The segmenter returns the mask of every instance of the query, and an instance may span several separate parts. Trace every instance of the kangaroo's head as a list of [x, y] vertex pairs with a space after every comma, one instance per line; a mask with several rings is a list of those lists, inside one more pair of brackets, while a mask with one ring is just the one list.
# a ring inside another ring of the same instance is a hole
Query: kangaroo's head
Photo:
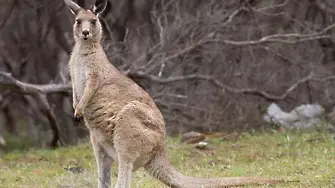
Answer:
[[88, 9], [87, 10], [81, 7], [77, 4], [71, 0], [64, 0], [65, 3], [76, 17], [75, 22], [73, 27], [73, 31], [74, 37], [76, 41], [101, 42], [100, 41], [102, 37], [102, 27], [100, 22], [98, 18], [99, 14], [103, 12], [106, 7], [107, 3], [108, 0], [96, 0], [94, 4]]

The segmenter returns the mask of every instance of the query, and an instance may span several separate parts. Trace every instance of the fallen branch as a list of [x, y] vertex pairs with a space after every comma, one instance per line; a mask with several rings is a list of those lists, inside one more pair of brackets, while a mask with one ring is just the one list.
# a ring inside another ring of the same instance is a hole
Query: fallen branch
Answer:
[[223, 92], [241, 93], [248, 94], [256, 95], [264, 98], [268, 100], [282, 100], [284, 99], [293, 91], [300, 85], [308, 81], [312, 81], [323, 82], [333, 80], [335, 80], [335, 76], [331, 76], [324, 78], [318, 78], [312, 73], [305, 77], [299, 80], [289, 87], [284, 93], [280, 95], [276, 95], [254, 88], [244, 88], [238, 89], [227, 85], [216, 79], [212, 76], [206, 75], [200, 75], [194, 74], [183, 76], [179, 76], [164, 78], [152, 75], [149, 75], [144, 72], [137, 72], [132, 74], [135, 76], [145, 78], [158, 83], [164, 84], [181, 81], [198, 79], [199, 80], [205, 80], [210, 82], [216, 86], [222, 89]]
[[21, 93], [32, 94], [36, 94], [40, 93], [47, 94], [54, 93], [67, 92], [71, 92], [72, 88], [70, 83], [64, 84], [52, 84], [54, 83], [48, 84], [39, 85], [37, 84], [33, 84], [22, 82], [16, 79], [9, 73], [0, 71], [0, 87], [4, 87], [21, 92]]

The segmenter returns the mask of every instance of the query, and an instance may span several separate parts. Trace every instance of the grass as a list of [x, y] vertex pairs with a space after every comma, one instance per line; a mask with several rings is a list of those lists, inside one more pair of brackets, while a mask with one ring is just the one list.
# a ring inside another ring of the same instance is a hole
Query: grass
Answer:
[[[267, 132], [252, 133], [244, 135], [240, 139], [233, 141], [227, 141], [215, 138], [206, 140], [212, 148], [211, 150], [199, 150], [189, 145], [179, 143], [181, 138], [168, 138], [167, 142], [168, 156], [171, 161], [179, 170], [185, 174], [200, 177], [247, 176], [253, 176], [277, 178], [288, 180], [299, 180], [300, 182], [280, 184], [274, 187], [335, 187], [335, 142], [333, 137], [327, 133], [314, 131], [315, 132], [289, 132], [285, 133]], [[87, 143], [73, 147], [61, 148], [55, 150], [39, 149], [12, 152], [5, 155], [0, 159], [0, 187], [9, 188], [59, 188], [76, 187], [81, 188], [96, 187], [96, 173], [95, 162], [90, 145]], [[165, 186], [142, 170], [133, 173], [132, 187], [139, 188], [143, 187], [148, 188], [160, 188]], [[72, 173], [63, 169], [68, 167], [81, 167], [85, 171], [81, 173]], [[113, 165], [113, 183], [117, 177], [115, 165]], [[261, 187], [271, 187], [269, 186], [258, 186]]]

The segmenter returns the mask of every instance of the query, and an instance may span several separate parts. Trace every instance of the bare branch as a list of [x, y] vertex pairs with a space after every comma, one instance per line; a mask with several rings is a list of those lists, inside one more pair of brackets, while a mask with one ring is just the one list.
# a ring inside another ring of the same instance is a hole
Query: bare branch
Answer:
[[223, 24], [223, 26], [225, 26], [232, 22], [232, 21], [236, 15], [237, 16], [240, 12], [247, 10], [245, 7], [241, 7], [239, 8], [233, 12], [232, 13]]
[[324, 0], [316, 0], [315, 2], [318, 8], [327, 13], [329, 13], [335, 15], [335, 7], [333, 7], [330, 5], [324, 2]]
[[[318, 40], [320, 39], [331, 38], [330, 34], [329, 36], [324, 34], [329, 31], [335, 27], [335, 23], [326, 27], [320, 31], [308, 34], [291, 33], [285, 34], [277, 34], [265, 36], [257, 40], [238, 41], [226, 40], [220, 39], [222, 38], [213, 39], [213, 36], [215, 36], [214, 32], [208, 34], [204, 37], [195, 43], [191, 44], [183, 49], [179, 49], [167, 57], [163, 58], [162, 63], [170, 61], [183, 55], [189, 52], [202, 45], [209, 43], [220, 43], [228, 45], [241, 46], [255, 45], [271, 43], [279, 43], [292, 44], [296, 44], [308, 41]], [[147, 74], [153, 69], [147, 69]], [[160, 54], [161, 56], [166, 54], [166, 52]], [[147, 68], [149, 65], [144, 66]], [[152, 63], [150, 60], [150, 64]]]
[[287, 5], [291, 0], [285, 0], [285, 1], [279, 4], [271, 6], [260, 8], [256, 10], [261, 11], [262, 11], [270, 9], [276, 9], [281, 8]]
[[8, 87], [23, 93], [36, 95], [39, 100], [41, 103], [43, 108], [42, 109], [43, 114], [48, 118], [53, 133], [53, 137], [49, 145], [50, 147], [55, 148], [57, 147], [58, 141], [60, 141], [59, 129], [58, 126], [54, 112], [49, 103], [46, 94], [62, 92], [71, 92], [72, 88], [71, 89], [71, 84], [49, 84], [41, 85], [26, 83], [20, 81], [14, 78], [10, 73], [2, 72], [0, 70], [0, 87]]
[[[304, 38], [303, 39], [300, 35], [299, 37], [300, 39], [293, 40], [287, 39], [279, 39], [267, 36], [268, 37], [264, 37], [259, 40], [243, 41], [233, 41], [229, 40], [213, 39], [204, 41], [204, 43], [220, 43], [229, 45], [242, 46], [251, 45], [255, 45], [269, 43], [280, 43], [291, 44], [295, 44], [308, 41], [323, 39], [327, 38], [331, 38], [331, 36], [329, 35], [322, 35], [320, 36], [312, 36]], [[289, 35], [287, 34], [282, 34], [281, 37], [287, 37], [284, 35]]]
[[64, 84], [47, 84], [41, 85], [26, 83], [20, 81], [16, 79], [9, 73], [4, 72], [0, 71], [0, 87], [7, 87], [18, 91], [23, 93], [30, 94], [35, 94], [42, 93], [47, 94], [52, 93], [67, 92], [71, 92], [72, 88], [70, 83]]
[[51, 128], [53, 133], [53, 137], [49, 144], [49, 147], [54, 148], [58, 147], [57, 146], [58, 141], [60, 141], [59, 129], [57, 124], [56, 117], [53, 110], [50, 105], [48, 101], [47, 96], [44, 94], [37, 94], [38, 99], [39, 99], [43, 106], [42, 112], [43, 112], [48, 119], [50, 123]]
[[12, 3], [11, 7], [9, 8], [7, 14], [6, 12], [6, 16], [3, 21], [0, 25], [0, 30], [4, 27], [12, 14], [13, 11], [16, 5], [17, 1], [18, 0], [14, 0]]
[[287, 62], [293, 65], [295, 64], [298, 65], [300, 64], [296, 63], [292, 60], [287, 57], [286, 57], [280, 53], [276, 51], [271, 48], [266, 46], [267, 47], [263, 47], [264, 51], [265, 50], [270, 54], [276, 57], [278, 57], [284, 61], [285, 62]]
[[228, 92], [250, 94], [260, 96], [268, 100], [281, 100], [285, 98], [300, 85], [308, 81], [312, 81], [323, 82], [333, 80], [335, 80], [335, 76], [331, 76], [324, 78], [318, 78], [312, 74], [312, 73], [305, 77], [299, 80], [289, 87], [283, 94], [279, 95], [275, 95], [258, 89], [252, 88], [246, 88], [238, 89], [227, 85], [216, 79], [212, 76], [206, 75], [202, 75], [194, 74], [183, 76], [179, 76], [164, 78], [146, 74], [143, 72], [136, 72], [135, 75], [140, 77], [145, 78], [158, 83], [164, 84], [181, 81], [198, 79], [199, 80], [206, 80], [210, 82], [216, 86], [222, 89], [223, 92], [228, 91]]

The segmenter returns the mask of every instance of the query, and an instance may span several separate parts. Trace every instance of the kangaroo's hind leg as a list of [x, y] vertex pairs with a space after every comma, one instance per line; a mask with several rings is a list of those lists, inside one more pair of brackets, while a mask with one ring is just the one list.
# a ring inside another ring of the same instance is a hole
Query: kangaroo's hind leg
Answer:
[[111, 172], [111, 166], [113, 159], [109, 155], [105, 149], [98, 143], [92, 135], [91, 136], [91, 141], [92, 145], [96, 160], [96, 162], [98, 170], [98, 188], [110, 188], [111, 186], [111, 175], [110, 170]]
[[119, 156], [118, 167], [118, 173], [117, 182], [115, 188], [130, 188], [131, 180], [131, 176], [133, 168], [133, 162], [125, 160], [125, 159], [121, 157], [123, 156]]

